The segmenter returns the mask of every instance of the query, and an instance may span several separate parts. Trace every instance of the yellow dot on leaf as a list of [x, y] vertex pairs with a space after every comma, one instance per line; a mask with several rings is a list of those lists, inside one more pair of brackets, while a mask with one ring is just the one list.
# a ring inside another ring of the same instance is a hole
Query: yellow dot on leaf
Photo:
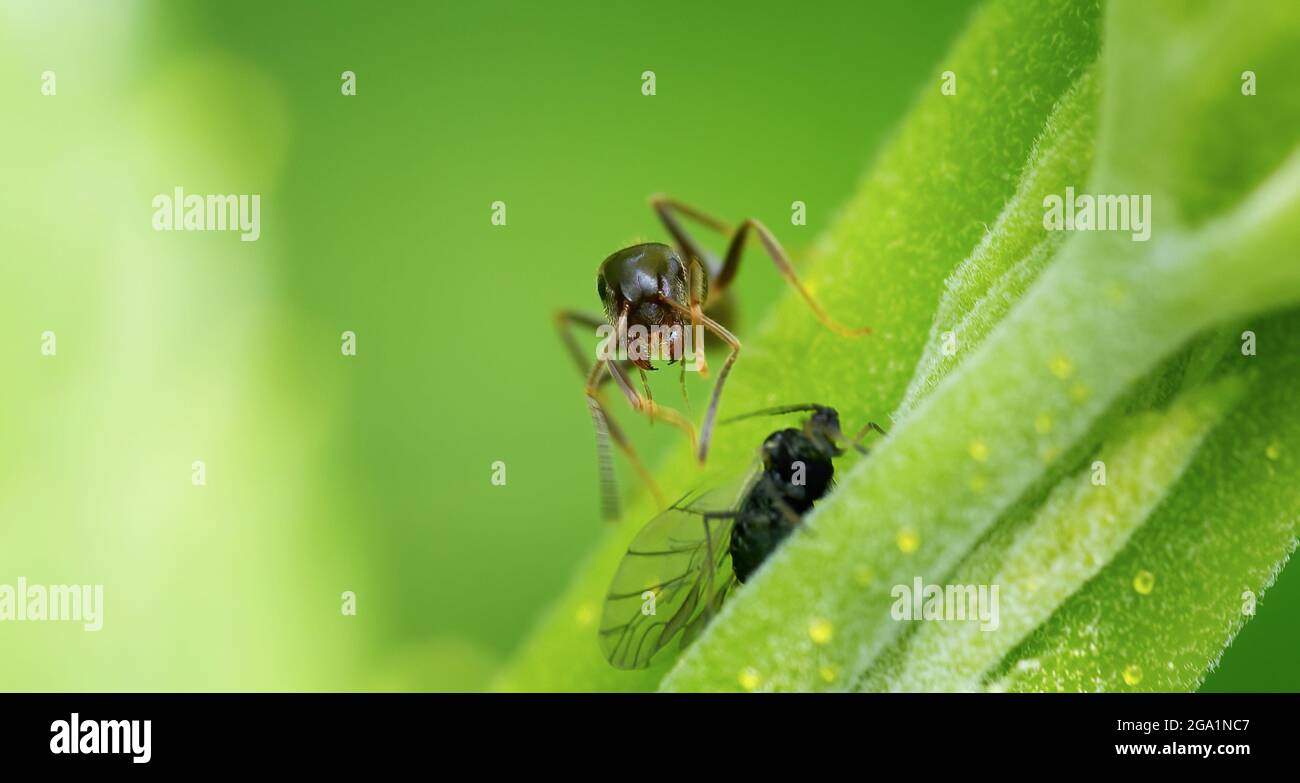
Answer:
[[919, 547], [920, 541], [919, 537], [914, 531], [908, 530], [902, 530], [897, 534], [896, 543], [900, 551], [906, 554], [910, 554], [916, 551]]
[[1133, 583], [1133, 587], [1135, 591], [1142, 595], [1149, 595], [1153, 590], [1155, 582], [1155, 576], [1149, 571], [1145, 570], [1141, 570], [1134, 576]]
[[1130, 686], [1136, 686], [1141, 682], [1143, 674], [1141, 668], [1135, 664], [1131, 664], [1123, 670], [1122, 676], [1125, 683]]
[[810, 623], [808, 627], [808, 632], [809, 636], [814, 643], [819, 645], [823, 645], [829, 642], [833, 636], [833, 626], [831, 622], [823, 618], [815, 618]]
[[758, 671], [752, 667], [746, 667], [739, 672], [738, 680], [741, 687], [748, 691], [753, 691], [759, 687], [762, 683], [762, 678]]

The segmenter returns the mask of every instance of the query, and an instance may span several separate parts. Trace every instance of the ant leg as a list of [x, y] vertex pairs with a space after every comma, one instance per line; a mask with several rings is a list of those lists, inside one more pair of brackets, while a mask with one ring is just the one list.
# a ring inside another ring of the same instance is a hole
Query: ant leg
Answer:
[[661, 490], [651, 474], [640, 459], [630, 441], [612, 418], [606, 417], [609, 434], [625, 457], [633, 467], [642, 483], [646, 486], [655, 499], [656, 507], [662, 510], [667, 507], [666, 502]]
[[589, 394], [586, 399], [597, 437], [597, 449], [602, 518], [609, 522], [619, 518], [619, 502], [617, 482], [609, 447], [610, 429], [610, 419], [595, 395]]
[[[641, 376], [648, 405], [631, 386], [625, 369], [634, 365], [629, 361], [598, 358], [598, 366], [591, 371], [588, 384], [598, 391], [606, 383], [615, 380], [635, 410], [649, 412], [652, 424], [656, 417], [673, 422], [675, 426], [684, 427], [691, 439], [692, 447], [695, 443], [695, 434], [688, 422], [675, 411], [657, 406], [654, 402], [649, 388], [647, 375], [642, 371]], [[608, 321], [602, 317], [575, 311], [562, 310], [555, 314], [556, 327], [569, 352], [583, 373], [587, 373], [587, 359], [571, 330], [574, 325], [596, 327], [608, 325]], [[627, 306], [618, 319], [616, 334], [626, 334]], [[602, 376], [600, 371], [602, 363], [608, 363], [610, 368], [609, 376]], [[611, 429], [618, 429], [607, 412], [605, 416]]]
[[572, 332], [574, 325], [596, 329], [609, 323], [604, 317], [578, 311], [566, 310], [558, 310], [554, 315], [554, 323], [557, 331], [568, 352], [574, 360], [580, 373], [587, 373], [590, 355], [584, 351]]
[[759, 221], [751, 218], [744, 221], [731, 239], [722, 267], [710, 284], [711, 293], [725, 291], [734, 278], [738, 270], [746, 238], [751, 230], [757, 233], [767, 253], [778, 270], [790, 285], [795, 288], [823, 324], [843, 336], [856, 336], [868, 334], [872, 331], [869, 327], [855, 329], [844, 326], [827, 314], [799, 280], [784, 250], [770, 230]]
[[[727, 223], [695, 208], [661, 195], [651, 196], [651, 206], [682, 252], [688, 266], [688, 282], [692, 337], [699, 331], [697, 327], [702, 323], [703, 310], [707, 307], [714, 294], [710, 289], [709, 277], [717, 271], [718, 261], [704, 252], [678, 219], [678, 214], [689, 218], [723, 235], [730, 235], [732, 231]], [[697, 370], [701, 377], [708, 377], [709, 371], [702, 338], [694, 353], [698, 356]]]
[[[689, 437], [693, 448], [696, 441], [694, 427], [674, 409], [658, 406], [651, 398], [645, 372], [639, 368], [643, 382], [645, 382], [646, 394], [644, 398], [635, 390], [621, 363], [610, 360], [605, 360], [611, 375], [636, 411], [645, 411], [649, 417], [652, 425], [656, 418], [667, 421], [683, 430]], [[617, 322], [616, 333], [620, 335], [627, 334], [627, 322], [630, 305], [625, 303]]]
[[708, 294], [710, 300], [726, 291], [737, 273], [746, 237], [750, 229], [757, 232], [768, 254], [781, 274], [801, 295], [821, 322], [838, 333], [848, 336], [870, 334], [871, 328], [852, 329], [837, 322], [825, 312], [798, 279], [786, 253], [770, 230], [756, 219], [748, 219], [733, 233], [726, 223], [690, 206], [663, 196], [653, 196], [650, 202], [669, 232], [685, 251], [703, 261], [706, 257], [675, 216], [678, 213], [723, 234], [731, 234], [731, 240], [724, 261], [709, 284]]
[[[574, 360], [581, 374], [586, 375], [588, 371], [588, 363], [589, 358], [575, 338], [572, 330], [574, 326], [588, 327], [593, 329], [608, 325], [608, 322], [603, 315], [595, 315], [578, 311], [560, 310], [554, 314], [554, 322], [558, 333], [568, 352]], [[599, 377], [598, 388], [614, 379], [612, 375], [603, 375]], [[610, 418], [610, 427], [616, 427]], [[622, 362], [627, 366], [632, 362]]]
[[[634, 409], [638, 411], [644, 411], [652, 420], [657, 419], [665, 421], [682, 430], [689, 438], [693, 449], [697, 441], [694, 426], [675, 409], [659, 405], [641, 396], [634, 388], [622, 367], [616, 361], [604, 361], [616, 383], [623, 392]], [[589, 388], [595, 379], [593, 370], [593, 377], [589, 379]]]
[[600, 397], [598, 386], [600, 374], [605, 365], [605, 361], [597, 361], [587, 378], [586, 393], [589, 408], [597, 434], [597, 448], [602, 491], [602, 514], [607, 521], [618, 517], [618, 501], [616, 481], [608, 445], [611, 438], [631, 464], [643, 483], [655, 498], [658, 508], [665, 508], [664, 498], [657, 484], [640, 459], [630, 441], [607, 411]]
[[686, 380], [686, 364], [684, 360], [679, 362], [680, 366], [679, 382], [684, 403], [688, 412], [691, 411], [691, 407], [687, 391]]
[[[599, 393], [600, 387], [610, 380], [614, 380], [635, 410], [647, 412], [652, 424], [656, 418], [669, 422], [686, 432], [694, 449], [696, 436], [693, 426], [675, 410], [656, 405], [651, 396], [645, 373], [640, 374], [646, 390], [646, 399], [642, 398], [632, 386], [625, 369], [631, 362], [599, 358], [587, 376], [587, 395], [598, 407], [592, 409], [593, 417], [598, 417], [596, 424], [599, 434], [602, 427], [606, 429], [637, 470], [651, 487], [660, 507], [664, 506], [662, 496], [653, 482], [648, 480], [649, 475], [627, 439], [604, 407]], [[571, 355], [585, 373], [587, 364], [581, 348], [571, 331], [573, 324], [595, 327], [608, 324], [605, 319], [573, 311], [559, 311], [555, 317], [557, 328]], [[619, 316], [615, 334], [626, 334], [627, 307]], [[607, 376], [601, 372], [606, 366], [609, 371]], [[609, 472], [603, 466], [601, 472]]]
[[725, 222], [706, 213], [662, 195], [651, 196], [650, 203], [660, 220], [688, 258], [694, 258], [703, 263], [707, 263], [708, 257], [685, 229], [677, 218], [678, 214], [691, 219], [723, 235], [730, 235], [731, 227]]
[[[594, 329], [609, 324], [604, 316], [569, 310], [560, 310], [555, 313], [554, 320], [557, 331], [579, 370], [584, 376], [588, 372], [587, 357], [572, 331], [575, 326], [589, 327]], [[636, 470], [644, 476], [649, 475], [612, 416], [604, 412], [602, 421], [615, 441], [625, 453]], [[612, 375], [601, 375], [597, 385], [598, 389], [614, 379]], [[658, 495], [657, 489], [651, 484], [653, 490]], [[661, 497], [659, 505], [663, 506]]]
[[[618, 384], [636, 410], [649, 410], [652, 425], [656, 417], [668, 420], [685, 429], [694, 448], [695, 434], [690, 424], [674, 411], [656, 406], [651, 396], [646, 375], [642, 370], [641, 376], [649, 404], [643, 404], [640, 397], [631, 387], [621, 363], [611, 360], [599, 359], [591, 370], [587, 372], [587, 358], [572, 331], [574, 326], [595, 328], [609, 324], [605, 317], [563, 309], [555, 314], [556, 327], [567, 350], [581, 371], [587, 374], [587, 398], [597, 435], [598, 458], [602, 487], [602, 507], [605, 518], [612, 519], [618, 516], [618, 502], [614, 472], [608, 444], [611, 439], [628, 460], [639, 477], [655, 498], [658, 508], [665, 508], [665, 500], [660, 489], [629, 440], [605, 406], [600, 391], [605, 384], [612, 380]], [[609, 369], [608, 375], [601, 372], [607, 365]]]
[[[644, 393], [646, 399], [652, 406], [654, 403], [652, 392], [649, 386], [647, 374], [644, 369], [638, 367], [638, 370]], [[650, 421], [651, 426], [653, 426], [654, 418], [652, 417]]]
[[[705, 348], [702, 337], [702, 330], [698, 329], [703, 319], [703, 303], [707, 279], [703, 263], [697, 259], [690, 259], [688, 263], [689, 274], [688, 279], [691, 335], [692, 341], [692, 349], [697, 365], [696, 369], [702, 378], [707, 378], [709, 373]], [[696, 335], [700, 335], [699, 344], [695, 344]]]
[[[708, 448], [720, 398], [726, 379], [740, 352], [741, 344], [734, 334], [706, 315], [702, 315], [703, 325], [713, 332], [730, 346], [731, 350], [716, 380], [710, 402], [703, 422], [699, 444], [698, 460], [702, 464], [706, 461]], [[688, 309], [683, 304], [662, 297], [660, 301], [681, 312]]]
[[655, 499], [656, 507], [662, 510], [667, 507], [665, 499], [656, 481], [640, 459], [630, 441], [612, 418], [607, 421], [610, 436], [631, 464], [642, 482], [648, 489]]

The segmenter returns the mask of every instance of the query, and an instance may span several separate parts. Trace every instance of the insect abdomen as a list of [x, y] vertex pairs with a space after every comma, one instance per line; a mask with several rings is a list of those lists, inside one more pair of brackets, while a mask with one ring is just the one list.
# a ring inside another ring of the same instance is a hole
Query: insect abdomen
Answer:
[[788, 466], [775, 467], [764, 472], [754, 484], [740, 505], [732, 535], [730, 549], [733, 570], [739, 582], [744, 583], [748, 578], [786, 538], [816, 501], [824, 495], [832, 480], [833, 467], [829, 459], [809, 459], [808, 470], [814, 480], [804, 485], [793, 485], [781, 472], [789, 472]]
[[769, 478], [764, 476], [754, 486], [741, 504], [731, 538], [730, 551], [732, 558], [732, 567], [738, 581], [744, 583], [794, 529], [794, 524], [787, 513], [778, 507]]

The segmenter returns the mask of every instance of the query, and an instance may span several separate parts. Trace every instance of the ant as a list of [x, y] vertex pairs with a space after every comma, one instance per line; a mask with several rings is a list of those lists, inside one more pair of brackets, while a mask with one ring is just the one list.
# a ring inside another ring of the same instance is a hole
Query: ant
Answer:
[[[751, 217], [734, 229], [720, 219], [670, 198], [656, 195], [649, 202], [678, 247], [655, 242], [639, 243], [614, 252], [598, 268], [596, 286], [604, 310], [603, 317], [565, 309], [555, 314], [556, 327], [586, 380], [585, 393], [597, 435], [598, 455], [602, 487], [602, 512], [607, 520], [618, 516], [618, 503], [609, 440], [616, 443], [663, 508], [663, 496], [624, 432], [611, 417], [601, 397], [601, 387], [612, 379], [635, 411], [645, 413], [651, 422], [665, 421], [686, 433], [701, 465], [706, 460], [721, 392], [741, 349], [741, 341], [709, 312], [714, 312], [723, 320], [724, 298], [736, 276], [748, 235], [755, 233], [780, 274], [802, 296], [820, 322], [845, 337], [870, 334], [870, 328], [851, 329], [830, 318], [799, 280], [783, 248], [768, 227]], [[685, 330], [689, 324], [691, 336], [699, 336], [691, 347], [699, 374], [707, 378], [709, 371], [702, 343], [705, 328], [727, 344], [729, 352], [716, 379], [698, 438], [691, 422], [677, 410], [657, 404], [650, 392], [647, 372], [656, 370], [650, 358], [643, 354], [628, 358], [597, 357], [594, 366], [570, 330], [575, 325], [588, 328], [612, 327], [621, 340], [632, 328], [662, 336], [660, 355], [670, 364], [681, 361], [681, 388], [685, 399]], [[684, 217], [730, 238], [722, 263], [705, 253], [681, 224]], [[635, 389], [628, 373], [633, 365], [639, 373], [644, 396]]]

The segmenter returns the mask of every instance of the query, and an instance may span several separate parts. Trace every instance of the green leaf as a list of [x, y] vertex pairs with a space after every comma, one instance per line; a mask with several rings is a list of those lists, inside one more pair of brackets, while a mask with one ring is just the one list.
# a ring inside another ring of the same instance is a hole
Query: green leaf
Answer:
[[894, 418], [901, 418], [969, 353], [969, 348], [980, 343], [1020, 297], [1064, 241], [1064, 232], [1042, 232], [1043, 198], [1060, 191], [1061, 183], [1082, 182], [1090, 173], [1095, 141], [1099, 86], [1093, 68], [1085, 71], [1055, 107], [1035, 145], [1014, 194], [973, 252], [960, 263], [949, 278], [916, 373]]
[[1269, 356], [1241, 361], [1266, 368], [1208, 438], [1185, 473], [1129, 543], [1084, 589], [1067, 601], [1031, 637], [1011, 653], [991, 687], [1012, 690], [1191, 690], [1199, 686], [1294, 550], [1300, 523], [1300, 458], [1300, 417], [1295, 416], [1294, 391], [1300, 383], [1300, 319], [1292, 316], [1262, 324], [1259, 333], [1274, 336]]
[[[1291, 156], [1246, 194], [1241, 202], [1191, 226], [1174, 221], [1145, 244], [1105, 233], [1075, 233], [1012, 310], [897, 428], [872, 458], [859, 466], [810, 524], [816, 534], [794, 538], [732, 603], [711, 632], [684, 654], [664, 686], [680, 689], [736, 688], [736, 671], [743, 666], [774, 690], [841, 687], [842, 678], [861, 673], [900, 630], [887, 611], [891, 587], [920, 578], [937, 585], [1020, 496], [1032, 489], [1059, 454], [1079, 443], [1132, 386], [1205, 328], [1300, 298], [1300, 267], [1290, 259], [1300, 208], [1300, 158]], [[1113, 160], [1145, 141], [1140, 133], [1118, 131], [1104, 110], [1096, 176], [1091, 193], [1157, 192], [1180, 204], [1159, 166], [1134, 189], [1130, 167], [1117, 176]], [[1107, 52], [1127, 52], [1126, 44], [1162, 54], [1159, 31], [1132, 21], [1133, 5], [1112, 14], [1112, 28], [1141, 30], [1129, 41], [1118, 33]], [[1189, 58], [1182, 51], [1181, 79], [1205, 79], [1196, 69], [1215, 60]], [[830, 641], [818, 647], [807, 632], [811, 620], [835, 631]], [[1104, 98], [1112, 113], [1131, 111], [1119, 88]], [[1171, 121], [1186, 120], [1196, 109], [1170, 106]], [[852, 587], [854, 568], [872, 577], [868, 584]], [[1124, 82], [1107, 62], [1105, 83]], [[1178, 179], [1195, 183], [1200, 175], [1191, 169]], [[1148, 152], [1159, 148], [1154, 137], [1145, 140]], [[1163, 138], [1171, 128], [1152, 129]]]
[[982, 607], [995, 610], [969, 619], [921, 624], [903, 642], [891, 648], [859, 687], [871, 690], [914, 691], [975, 690], [983, 686], [983, 679], [1024, 637], [1047, 620], [1057, 607], [1091, 579], [1121, 551], [1188, 466], [1205, 436], [1242, 392], [1241, 378], [1233, 377], [1182, 395], [1166, 411], [1137, 413], [1113, 428], [1094, 462], [1059, 483], [1029, 518], [1001, 525], [945, 579], [947, 585], [997, 587], [998, 593]]
[[[1289, 249], [1300, 239], [1300, 158], [1294, 141], [1300, 107], [1284, 87], [1300, 75], [1285, 53], [1298, 32], [1295, 16], [1273, 6], [1114, 4], [1106, 13], [1105, 55], [1098, 62], [1100, 14], [1092, 3], [1021, 4], [990, 2], [939, 69], [957, 73], [958, 95], [928, 91], [821, 245], [810, 278], [830, 311], [847, 321], [859, 310], [877, 334], [854, 342], [823, 331], [792, 296], [746, 342], [724, 405], [730, 413], [810, 399], [837, 406], [850, 428], [895, 409], [894, 425], [869, 458], [840, 467], [840, 485], [681, 656], [661, 683], [664, 667], [630, 675], [610, 669], [596, 652], [594, 624], [603, 590], [637, 524], [653, 511], [644, 504], [607, 538], [498, 684], [520, 689], [818, 690], [856, 687], [974, 687], [990, 669], [1006, 675], [1014, 645], [1034, 646], [1040, 680], [1016, 667], [1004, 687], [1088, 687], [1084, 668], [1070, 669], [1080, 619], [1105, 610], [1116, 654], [1152, 667], [1163, 652], [1183, 677], [1142, 679], [1155, 687], [1190, 687], [1234, 630], [1222, 601], [1173, 647], [1123, 648], [1139, 624], [1126, 624], [1133, 592], [1094, 597], [1095, 589], [1157, 526], [1204, 460], [1215, 460], [1226, 425], [1206, 434], [1221, 415], [1238, 420], [1233, 404], [1247, 380], [1222, 379], [1225, 343], [1208, 330], [1300, 301], [1300, 268]], [[1033, 576], [1033, 556], [1059, 545], [1059, 568], [1042, 571], [1036, 597], [1009, 608], [1007, 632], [981, 639], [953, 677], [934, 676], [935, 659], [959, 627], [927, 629], [910, 636], [890, 615], [893, 586], [999, 573], [1020, 586]], [[1043, 195], [1079, 192], [1152, 195], [1152, 238], [1138, 243], [1123, 233], [1043, 231]], [[1240, 500], [1235, 519], [1267, 536], [1222, 571], [1259, 593], [1294, 545], [1295, 525]], [[721, 432], [713, 466], [741, 470], [772, 423], [755, 421]], [[1121, 471], [1104, 497], [1086, 493], [1080, 469], [1097, 445]], [[661, 472], [670, 491], [690, 487], [698, 476], [684, 454]], [[1243, 60], [1255, 66], [1273, 91], [1244, 97], [1238, 86]], [[1161, 571], [1195, 570], [1192, 563], [1151, 558]], [[1099, 662], [1112, 677], [1129, 664], [1101, 656]], [[1101, 601], [1073, 619], [1067, 610], [1083, 599]], [[1145, 461], [1147, 450], [1168, 457], [1161, 465]], [[1115, 529], [1094, 529], [1097, 519], [1117, 520]], [[1218, 562], [1198, 549], [1181, 556]]]
[[[1202, 447], [1193, 464], [1119, 556], [1005, 661], [994, 688], [1020, 690], [1185, 690], [1197, 688], [1295, 548], [1300, 504], [1300, 468], [1290, 448], [1300, 431], [1292, 397], [1300, 377], [1300, 318], [1293, 315], [1248, 325], [1270, 347], [1257, 358], [1241, 356], [1235, 331], [1224, 340], [1236, 362], [1262, 374]], [[1107, 168], [1115, 179], [1159, 183], [1181, 224], [1203, 226], [1239, 200], [1248, 205], [1236, 211], [1251, 232], [1278, 219], [1276, 208], [1297, 191], [1295, 118], [1300, 117], [1300, 93], [1280, 90], [1261, 103], [1222, 87], [1248, 67], [1268, 79], [1289, 83], [1300, 75], [1293, 53], [1300, 36], [1300, 14], [1287, 4], [1156, 6], [1115, 6], [1108, 21], [1116, 37], [1108, 105], [1115, 128]], [[1125, 80], [1119, 74], [1158, 65], [1150, 80]], [[1181, 126], [1214, 129], [1212, 133], [1170, 133]], [[1159, 138], [1160, 155], [1135, 155]], [[1148, 145], [1127, 143], [1146, 134]], [[1269, 132], [1275, 123], [1289, 132]], [[1180, 67], [1191, 59], [1194, 69]]]
[[[926, 341], [936, 303], [954, 264], [970, 253], [1016, 189], [1017, 177], [1059, 95], [1098, 54], [1098, 5], [1058, 1], [1044, 4], [1034, 15], [1021, 14], [1009, 3], [992, 4], [978, 14], [890, 145], [883, 151], [872, 172], [815, 249], [815, 267], [800, 271], [831, 313], [847, 323], [869, 323], [877, 330], [873, 336], [852, 341], [826, 331], [796, 297], [786, 297], [757, 331], [740, 335], [745, 345], [723, 401], [724, 415], [778, 404], [814, 400], [839, 406], [849, 425], [872, 418], [880, 420], [898, 404]], [[597, 651], [595, 625], [607, 585], [637, 528], [655, 512], [643, 497], [599, 546], [496, 684], [507, 690], [597, 690], [654, 689], [671, 660], [643, 672], [614, 671]], [[710, 465], [723, 473], [744, 471], [772, 422], [752, 421], [722, 430], [710, 456]], [[658, 474], [667, 494], [682, 493], [702, 481], [684, 448]], [[938, 74], [945, 69], [958, 73], [958, 95], [940, 96]], [[953, 134], [953, 128], [970, 128], [970, 133]]]

